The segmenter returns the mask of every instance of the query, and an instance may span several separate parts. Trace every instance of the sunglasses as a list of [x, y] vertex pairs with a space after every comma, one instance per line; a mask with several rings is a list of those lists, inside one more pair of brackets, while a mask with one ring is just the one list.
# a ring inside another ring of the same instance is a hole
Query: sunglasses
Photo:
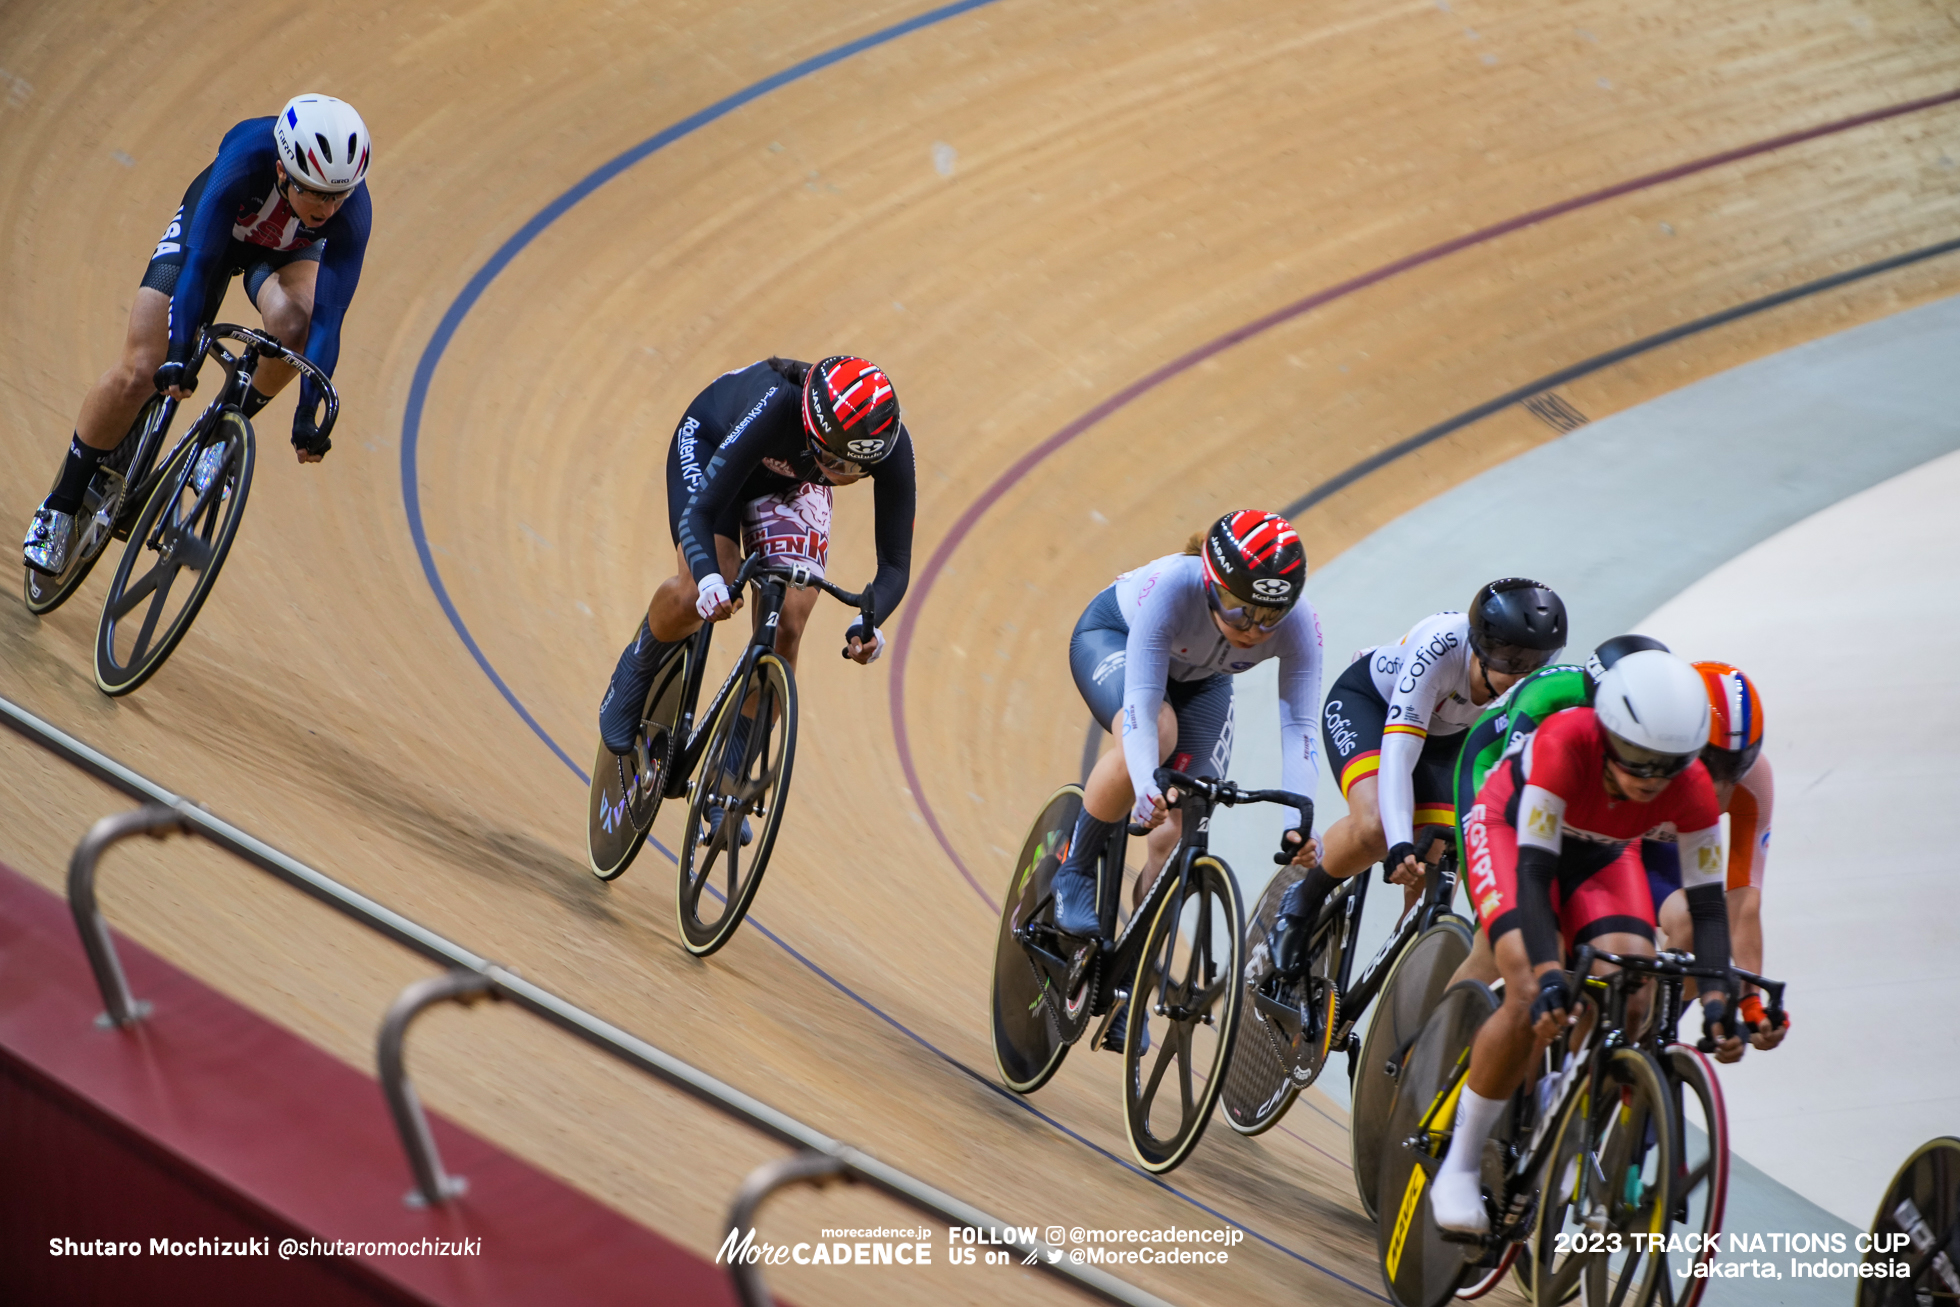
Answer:
[[1695, 761], [1699, 753], [1680, 755], [1662, 753], [1634, 745], [1606, 732], [1606, 741], [1614, 763], [1622, 770], [1633, 776], [1643, 779], [1670, 779], [1681, 774]]
[[1713, 781], [1717, 783], [1735, 783], [1754, 766], [1762, 750], [1759, 743], [1740, 750], [1728, 750], [1706, 745], [1700, 755]]
[[1562, 649], [1540, 650], [1507, 645], [1494, 644], [1476, 651], [1489, 671], [1510, 675], [1522, 675], [1549, 665]]
[[1226, 607], [1213, 587], [1207, 585], [1207, 597], [1211, 608], [1228, 627], [1242, 632], [1254, 630], [1271, 631], [1284, 621], [1290, 611], [1290, 607], [1280, 608], [1253, 605]]
[[857, 478], [864, 476], [867, 471], [862, 465], [839, 457], [823, 449], [813, 441], [810, 445], [811, 452], [816, 463], [827, 472], [835, 476]]
[[315, 189], [300, 182], [288, 172], [287, 183], [289, 190], [298, 192], [307, 198], [322, 204], [333, 204], [346, 199], [347, 192], [331, 192]]

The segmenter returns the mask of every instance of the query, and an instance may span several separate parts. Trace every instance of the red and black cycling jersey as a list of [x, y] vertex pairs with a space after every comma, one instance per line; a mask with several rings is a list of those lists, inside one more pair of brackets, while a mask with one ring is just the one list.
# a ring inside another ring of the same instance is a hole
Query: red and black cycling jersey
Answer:
[[[675, 527], [675, 537], [697, 582], [722, 571], [714, 544], [717, 523], [729, 521], [747, 502], [806, 483], [827, 484], [811, 453], [801, 414], [801, 389], [810, 364], [773, 358], [723, 374], [694, 399], [676, 432], [670, 474], [678, 474], [690, 495]], [[901, 425], [896, 445], [887, 457], [867, 470], [874, 490], [877, 571], [873, 586], [876, 616], [881, 620], [893, 612], [907, 590], [916, 499], [914, 452], [909, 432]]]
[[1698, 759], [1651, 802], [1612, 798], [1603, 786], [1607, 749], [1604, 727], [1591, 707], [1572, 707], [1552, 714], [1529, 738], [1512, 765], [1516, 786], [1505, 807], [1505, 821], [1517, 830], [1520, 846], [1545, 849], [1574, 872], [1605, 866], [1629, 842], [1670, 823], [1679, 834], [1685, 884], [1720, 883], [1722, 876], [1720, 809], [1711, 779]]
[[1649, 803], [1611, 796], [1606, 789], [1606, 732], [1591, 707], [1571, 707], [1549, 715], [1508, 763], [1493, 770], [1479, 793], [1466, 836], [1469, 893], [1492, 944], [1512, 927], [1522, 928], [1526, 951], [1534, 965], [1557, 960], [1559, 941], [1582, 942], [1601, 930], [1652, 935], [1653, 908], [1632, 842], [1663, 827], [1676, 831], [1696, 932], [1696, 955], [1715, 967], [1728, 965], [1727, 927], [1721, 901], [1722, 864], [1719, 805], [1706, 769], [1698, 759]]

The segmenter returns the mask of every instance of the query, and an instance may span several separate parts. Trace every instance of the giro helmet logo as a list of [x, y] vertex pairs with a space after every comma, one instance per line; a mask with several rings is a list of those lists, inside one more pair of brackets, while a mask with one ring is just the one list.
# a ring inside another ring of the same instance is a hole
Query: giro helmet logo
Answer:
[[1260, 578], [1253, 581], [1252, 589], [1255, 596], [1261, 599], [1272, 600], [1284, 600], [1291, 593], [1291, 588], [1285, 580], [1278, 578]]
[[876, 458], [883, 450], [885, 442], [881, 440], [861, 439], [854, 439], [847, 442], [846, 448], [849, 454], [855, 458], [864, 459]]

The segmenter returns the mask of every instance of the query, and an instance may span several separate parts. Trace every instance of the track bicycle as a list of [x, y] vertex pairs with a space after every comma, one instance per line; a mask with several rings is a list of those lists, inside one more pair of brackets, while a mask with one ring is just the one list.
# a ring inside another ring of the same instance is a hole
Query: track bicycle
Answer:
[[779, 620], [789, 588], [815, 587], [859, 611], [865, 632], [875, 630], [872, 586], [857, 594], [845, 591], [800, 565], [769, 565], [762, 553], [751, 553], [729, 589], [736, 595], [752, 584], [756, 599], [750, 639], [704, 714], [696, 716], [714, 624], [708, 621], [670, 653], [655, 672], [632, 753], [615, 755], [601, 742], [591, 775], [588, 821], [588, 865], [604, 881], [623, 875], [644, 842], [663, 799], [689, 795], [689, 809], [678, 851], [677, 913], [684, 947], [695, 956], [708, 956], [725, 944], [743, 920], [757, 892], [776, 839], [791, 779], [797, 722], [797, 699], [793, 672], [774, 648]]
[[[1681, 1186], [1678, 1111], [1655, 1055], [1625, 1030], [1628, 1001], [1652, 974], [1717, 975], [1678, 962], [1600, 952], [1583, 945], [1574, 953], [1572, 1024], [1546, 1049], [1535, 1084], [1529, 1077], [1493, 1130], [1481, 1161], [1492, 1229], [1482, 1237], [1441, 1231], [1429, 1213], [1429, 1187], [1448, 1150], [1475, 1034], [1499, 1003], [1494, 989], [1474, 980], [1459, 981], [1447, 990], [1404, 1062], [1381, 1160], [1379, 1246], [1386, 1286], [1401, 1307], [1438, 1307], [1461, 1290], [1489, 1286], [1516, 1258], [1529, 1260], [1523, 1274], [1536, 1307], [1555, 1307], [1582, 1292], [1591, 1307], [1649, 1307], [1666, 1266], [1665, 1239]], [[1588, 975], [1595, 960], [1619, 968], [1606, 976]]]
[[1855, 1307], [1928, 1307], [1960, 1301], [1960, 1138], [1943, 1135], [1914, 1150], [1888, 1187], [1873, 1220], [1867, 1262], [1906, 1263], [1911, 1275], [1859, 1278]]
[[1115, 929], [1128, 835], [1143, 832], [1119, 822], [1097, 860], [1097, 899], [1102, 935], [1088, 940], [1060, 931], [1054, 920], [1053, 876], [1065, 860], [1084, 797], [1080, 785], [1065, 785], [1048, 800], [1024, 841], [1003, 906], [993, 975], [992, 1024], [996, 1061], [1004, 1082], [1018, 1094], [1031, 1094], [1047, 1082], [1096, 1016], [1104, 1018], [1094, 1043], [1124, 1054], [1124, 1124], [1134, 1152], [1144, 1169], [1158, 1175], [1178, 1166], [1198, 1143], [1218, 1098], [1240, 1018], [1242, 919], [1237, 883], [1227, 864], [1208, 851], [1210, 817], [1217, 807], [1272, 802], [1311, 813], [1311, 801], [1281, 790], [1242, 790], [1230, 781], [1195, 778], [1166, 767], [1153, 774], [1171, 807], [1182, 814], [1180, 842], [1118, 936]]
[[[312, 381], [326, 404], [319, 435], [328, 437], [339, 413], [338, 395], [325, 373], [266, 333], [226, 323], [201, 328], [193, 358], [214, 357], [227, 374], [223, 387], [159, 464], [158, 457], [179, 402], [160, 393], [146, 402], [123, 440], [101, 463], [86, 490], [67, 567], [53, 578], [25, 568], [24, 595], [29, 610], [43, 616], [63, 603], [78, 589], [115, 538], [129, 540], [110, 586], [98, 628], [94, 660], [97, 686], [112, 697], [130, 693], [154, 674], [177, 647], [208, 596], [236, 536], [255, 468], [255, 435], [241, 408], [260, 361], [278, 358]], [[185, 567], [195, 574], [186, 590], [175, 584]], [[218, 343], [228, 339], [246, 346], [235, 356]]]
[[[1348, 879], [1330, 895], [1309, 935], [1309, 967], [1293, 982], [1269, 971], [1247, 973], [1246, 1016], [1221, 1098], [1230, 1124], [1239, 1133], [1253, 1136], [1271, 1128], [1320, 1072], [1334, 1048], [1346, 1051], [1353, 1094], [1350, 1132], [1357, 1186], [1366, 1210], [1373, 1216], [1381, 1142], [1401, 1060], [1471, 946], [1474, 926], [1451, 910], [1458, 882], [1454, 833], [1450, 827], [1426, 826], [1417, 832], [1418, 859], [1427, 865], [1423, 893], [1413, 911], [1407, 912], [1356, 980], [1352, 974], [1370, 878], [1366, 872]], [[1268, 943], [1283, 894], [1305, 871], [1289, 865], [1266, 888], [1247, 928], [1247, 953], [1254, 956]], [[1378, 995], [1383, 1000], [1364, 1040], [1355, 1029]]]

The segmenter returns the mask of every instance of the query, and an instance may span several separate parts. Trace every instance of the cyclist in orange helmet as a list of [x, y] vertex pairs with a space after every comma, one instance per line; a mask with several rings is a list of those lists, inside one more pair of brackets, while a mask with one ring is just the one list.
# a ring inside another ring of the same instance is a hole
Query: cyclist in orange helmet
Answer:
[[[1763, 958], [1761, 894], [1769, 846], [1774, 795], [1773, 772], [1762, 752], [1765, 713], [1754, 683], [1738, 668], [1719, 661], [1694, 662], [1710, 700], [1710, 737], [1700, 756], [1715, 784], [1717, 799], [1729, 819], [1726, 891], [1733, 960], [1738, 967], [1761, 973]], [[1668, 947], [1690, 948], [1691, 926], [1681, 882], [1677, 846], [1665, 838], [1643, 841], [1643, 856], [1662, 934]], [[1789, 1027], [1770, 1027], [1758, 995], [1750, 991], [1737, 1009], [1750, 1033], [1750, 1043], [1762, 1051], [1778, 1046]]]

